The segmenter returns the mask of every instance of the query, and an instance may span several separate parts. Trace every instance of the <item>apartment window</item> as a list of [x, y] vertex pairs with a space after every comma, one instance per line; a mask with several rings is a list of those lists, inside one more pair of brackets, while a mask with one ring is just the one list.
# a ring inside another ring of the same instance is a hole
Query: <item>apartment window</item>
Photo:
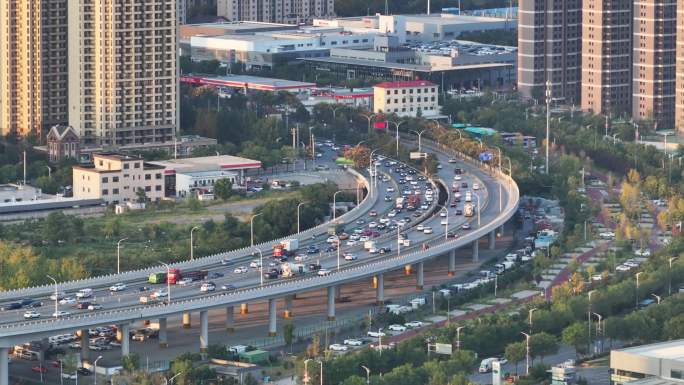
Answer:
[[108, 189], [103, 189], [102, 191], [102, 195], [108, 195]]
[[131, 168], [128, 166], [131, 166], [127, 163], [124, 163], [124, 167], [122, 168], [127, 169]]
[[113, 194], [119, 194], [119, 190], [118, 188], [114, 188], [113, 190]]
[[162, 186], [160, 185], [156, 185], [155, 187], [155, 191], [160, 191], [162, 190]]
[[145, 190], [146, 192], [150, 192], [151, 190], [151, 186], [145, 186]]
[[145, 180], [151, 180], [151, 174], [145, 174]]
[[103, 177], [102, 179], [102, 183], [108, 183], [108, 177]]
[[99, 165], [102, 166], [103, 166], [103, 161], [101, 160], [99, 160]]
[[161, 180], [162, 179], [162, 175], [161, 173], [157, 173], [156, 175], [155, 173], [155, 177], [157, 180]]
[[140, 169], [140, 163], [136, 162], [135, 164], [134, 162], [134, 168], [138, 169], [139, 167]]
[[112, 182], [117, 183], [115, 182], [119, 182], [119, 178], [118, 176], [114, 176], [113, 178], [112, 176]]

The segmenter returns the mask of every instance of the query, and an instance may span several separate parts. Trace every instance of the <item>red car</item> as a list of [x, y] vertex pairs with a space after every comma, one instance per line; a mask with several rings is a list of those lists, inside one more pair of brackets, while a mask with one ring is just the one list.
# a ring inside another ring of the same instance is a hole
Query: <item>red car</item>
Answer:
[[47, 372], [47, 368], [42, 366], [35, 366], [30, 369], [34, 372], [45, 373]]
[[373, 210], [369, 212], [369, 216], [373, 217], [377, 216], [377, 212], [374, 210]]
[[451, 201], [450, 207], [453, 208], [457, 207], [457, 204], [454, 200], [452, 203]]
[[59, 368], [61, 365], [61, 361], [59, 360], [55, 360], [51, 362], [51, 365], [54, 367]]

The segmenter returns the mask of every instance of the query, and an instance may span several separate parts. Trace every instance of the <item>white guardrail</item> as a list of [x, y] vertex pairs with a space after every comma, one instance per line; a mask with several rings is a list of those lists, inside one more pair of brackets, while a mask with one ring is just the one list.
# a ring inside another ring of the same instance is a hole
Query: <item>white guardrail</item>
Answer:
[[[220, 293], [162, 304], [143, 306], [71, 316], [63, 319], [47, 319], [0, 325], [0, 339], [27, 334], [48, 333], [63, 330], [71, 330], [105, 324], [113, 324], [141, 319], [152, 319], [190, 311], [196, 311], [236, 305], [285, 296], [307, 290], [314, 290], [349, 282], [381, 273], [398, 269], [406, 265], [413, 264], [427, 260], [464, 246], [468, 245], [500, 227], [516, 213], [519, 200], [518, 186], [512, 178], [496, 170], [489, 170], [489, 174], [500, 179], [507, 194], [506, 205], [496, 218], [480, 227], [472, 230], [463, 236], [434, 246], [424, 251], [416, 251], [403, 255], [391, 257], [383, 260], [341, 269], [326, 276], [310, 276], [283, 281], [258, 287], [249, 288], [228, 293]], [[442, 149], [443, 152], [456, 155], [458, 153]]]
[[[224, 259], [236, 259], [253, 253], [255, 247], [263, 251], [270, 250], [273, 244], [291, 238], [307, 239], [326, 232], [332, 222], [325, 222], [315, 227], [277, 239], [257, 244], [253, 248], [249, 246], [192, 260], [177, 262], [169, 265], [173, 268], [192, 270], [199, 269], [219, 262]], [[59, 283], [59, 290], [67, 292], [89, 287], [97, 287], [108, 286], [120, 282], [128, 282], [147, 278], [151, 272], [166, 271], [166, 267], [156, 266], [123, 272], [77, 280], [68, 281]], [[4, 291], [0, 292], [0, 301], [7, 301], [49, 295], [54, 292], [54, 285], [50, 283], [45, 285]], [[355, 208], [338, 217], [335, 222], [340, 223], [352, 222], [364, 215], [377, 201], [380, 194], [374, 194], [373, 196], [369, 193]], [[355, 170], [348, 167], [347, 171], [362, 181], [366, 188], [370, 192], [370, 183], [366, 177]]]

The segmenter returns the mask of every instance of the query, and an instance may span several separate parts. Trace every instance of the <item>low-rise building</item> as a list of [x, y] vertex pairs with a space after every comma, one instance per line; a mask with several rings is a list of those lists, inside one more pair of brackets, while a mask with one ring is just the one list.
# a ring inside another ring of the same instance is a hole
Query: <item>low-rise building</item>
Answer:
[[416, 81], [409, 81], [387, 82], [378, 84], [373, 87], [374, 91], [374, 112], [379, 113], [394, 113], [400, 116], [410, 116], [414, 117], [418, 116], [439, 115], [438, 92], [438, 86], [431, 82], [418, 80]]
[[57, 163], [65, 159], [69, 158], [78, 160], [80, 153], [80, 139], [76, 131], [71, 126], [65, 125], [54, 125], [49, 131], [46, 138], [48, 156], [50, 163]]
[[140, 157], [116, 153], [98, 153], [93, 155], [93, 162], [88, 165], [73, 166], [73, 193], [75, 198], [82, 199], [101, 199], [110, 204], [115, 204], [138, 200], [138, 191], [144, 191], [147, 201], [160, 201], [164, 196], [164, 182], [163, 167], [147, 163]]
[[680, 382], [684, 379], [684, 339], [657, 343], [621, 349], [612, 350], [610, 356], [611, 380], [611, 385], [620, 385], [628, 383], [632, 381], [658, 377], [666, 379], [673, 379]]

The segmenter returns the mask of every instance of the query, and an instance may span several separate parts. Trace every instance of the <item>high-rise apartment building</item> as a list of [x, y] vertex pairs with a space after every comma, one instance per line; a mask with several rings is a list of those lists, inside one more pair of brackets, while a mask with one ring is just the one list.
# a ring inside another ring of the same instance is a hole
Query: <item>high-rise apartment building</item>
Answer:
[[112, 144], [121, 145], [168, 141], [173, 138], [177, 125], [178, 98], [177, 67], [177, 0], [80, 0], [69, 2], [68, 10], [69, 18], [68, 32], [69, 52], [69, 124], [76, 129], [86, 144]]
[[632, 13], [635, 1], [631, 0], [584, 0], [582, 6], [582, 65], [581, 102], [582, 110], [600, 114], [617, 114], [631, 111], [632, 91]]
[[552, 98], [566, 104], [579, 104], [580, 89], [581, 49], [581, 0], [519, 0], [518, 37], [518, 89], [524, 97], [540, 99], [544, 98], [547, 80], [551, 83]]
[[673, 128], [674, 120], [675, 90], [676, 26], [676, 0], [640, 0], [634, 2], [633, 15], [633, 81], [632, 116], [634, 120], [652, 120], [659, 128]]
[[4, 135], [13, 131], [23, 136], [33, 131], [39, 138], [43, 136], [52, 125], [66, 123], [67, 119], [67, 26], [66, 0], [3, 0], [0, 4], [0, 70], [0, 134]]
[[254, 21], [278, 23], [292, 24], [307, 23], [312, 21], [316, 17], [329, 17], [334, 16], [334, 0], [217, 0], [217, 15], [225, 18], [231, 21]]
[[680, 132], [684, 132], [684, 0], [677, 0], [676, 13], [676, 64], [675, 115], [675, 119], [674, 128]]

